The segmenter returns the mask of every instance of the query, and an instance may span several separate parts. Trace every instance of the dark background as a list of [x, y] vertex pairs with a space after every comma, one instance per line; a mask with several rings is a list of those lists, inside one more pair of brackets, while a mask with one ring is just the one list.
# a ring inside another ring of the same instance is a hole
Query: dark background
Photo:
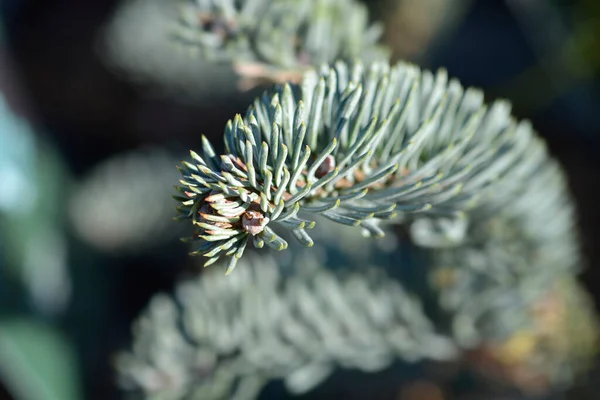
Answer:
[[[8, 1], [2, 0], [8, 47], [13, 69], [2, 83], [3, 91], [18, 81], [21, 92], [8, 92], [10, 102], [30, 118], [58, 148], [75, 178], [83, 176], [98, 163], [114, 154], [150, 145], [179, 149], [199, 148], [202, 132], [213, 139], [221, 136], [225, 122], [241, 109], [235, 104], [214, 107], [181, 103], [171, 99], [149, 99], [131, 83], [106, 68], [94, 48], [98, 30], [116, 6], [116, 1], [35, 0]], [[579, 77], [560, 55], [565, 38], [542, 16], [533, 24], [524, 25], [504, 0], [475, 1], [454, 29], [415, 52], [405, 52], [401, 46], [395, 47], [397, 58], [409, 58], [428, 68], [444, 67], [465, 85], [483, 87], [488, 100], [504, 96], [513, 102], [515, 116], [530, 118], [566, 170], [577, 205], [584, 249], [589, 267], [580, 277], [599, 302], [600, 290], [598, 265], [600, 261], [600, 101], [599, 65], [595, 65], [593, 53], [600, 53], [599, 7], [593, 1], [551, 2], [561, 17], [568, 37], [575, 37], [583, 28], [596, 29], [598, 42], [581, 40], [580, 53], [586, 61], [586, 73]], [[154, 293], [170, 289], [181, 271], [170, 265], [184, 265], [186, 255], [179, 248], [170, 255], [142, 254], [134, 256], [110, 256], [79, 246], [70, 255], [76, 265], [86, 263], [85, 268], [73, 268], [73, 302], [60, 322], [76, 345], [87, 398], [100, 399], [120, 398], [114, 387], [109, 361], [111, 353], [127, 345], [130, 338], [129, 325]], [[360, 387], [367, 387], [373, 398], [394, 398], [399, 392], [398, 375], [391, 372], [371, 377], [342, 372], [310, 398], [325, 398], [327, 393], [337, 393], [340, 398], [358, 397]], [[387, 37], [393, 45], [397, 26], [386, 15]], [[275, 384], [268, 389], [273, 398], [283, 398], [280, 387]], [[382, 1], [372, 4], [374, 13], [385, 16]], [[581, 399], [585, 390], [581, 388], [568, 398]]]

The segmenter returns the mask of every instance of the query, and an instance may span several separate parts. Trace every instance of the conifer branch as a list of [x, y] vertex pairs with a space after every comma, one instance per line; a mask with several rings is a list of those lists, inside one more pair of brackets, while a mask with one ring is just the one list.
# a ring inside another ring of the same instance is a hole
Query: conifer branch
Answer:
[[[520, 380], [515, 368], [554, 386], [569, 383], [586, 364], [598, 338], [592, 302], [571, 276], [552, 273], [553, 279], [516, 279], [518, 284], [491, 279], [487, 270], [477, 269], [472, 257], [462, 261], [450, 272], [447, 264], [418, 265], [435, 277], [424, 287], [412, 279], [402, 280], [393, 274], [399, 270], [415, 269], [412, 264], [397, 263], [389, 274], [386, 270], [389, 260], [403, 259], [402, 251], [380, 249], [372, 241], [363, 246], [360, 234], [325, 221], [320, 235], [326, 256], [319, 260], [315, 252], [291, 251], [293, 255], [271, 254], [258, 258], [251, 254], [240, 261], [241, 267], [230, 277], [213, 270], [178, 284], [174, 297], [157, 294], [133, 326], [134, 341], [131, 350], [119, 354], [116, 363], [121, 385], [154, 398], [255, 399], [266, 384], [273, 379], [282, 379], [289, 392], [298, 395], [317, 387], [338, 368], [354, 368], [371, 373], [384, 369], [395, 361], [411, 364], [427, 361], [466, 361], [480, 373], [491, 365], [504, 372], [509, 382], [525, 390], [531, 382]], [[441, 308], [423, 307], [422, 300], [438, 297]], [[480, 258], [491, 263], [495, 254], [480, 252]], [[458, 256], [466, 254], [460, 249], [447, 250]], [[474, 354], [480, 355], [475, 361], [469, 357]]]
[[244, 265], [235, 274], [226, 277], [215, 271], [209, 271], [199, 278], [181, 282], [173, 299], [163, 293], [155, 296], [147, 309], [134, 324], [134, 344], [131, 351], [120, 353], [116, 360], [121, 385], [161, 399], [195, 398], [206, 400], [233, 399], [255, 399], [266, 383], [273, 379], [282, 379], [290, 393], [303, 394], [322, 383], [338, 368], [355, 368], [365, 372], [381, 371], [397, 359], [412, 363], [424, 360], [451, 361], [459, 355], [453, 340], [436, 332], [434, 324], [428, 319], [418, 298], [377, 268], [340, 269], [336, 272], [329, 271], [310, 256], [304, 259], [305, 269], [286, 274], [284, 264], [270, 256], [258, 258], [249, 257], [241, 261]]
[[230, 0], [182, 0], [179, 20], [172, 33], [178, 43], [205, 59], [217, 62], [232, 62], [239, 75], [243, 77], [240, 85], [244, 90], [263, 83], [299, 81], [304, 71], [312, 66], [339, 60], [352, 60], [356, 58], [367, 61], [388, 59], [388, 50], [377, 44], [383, 30], [380, 23], [369, 25], [367, 8], [356, 0], [274, 0], [252, 0], [248, 1]]
[[283, 84], [256, 100], [243, 118], [239, 115], [229, 122], [225, 130], [225, 155], [218, 156], [204, 137], [201, 155], [192, 151], [192, 162], [184, 162], [180, 168], [183, 177], [179, 186], [180, 218], [191, 220], [198, 229], [195, 239], [205, 240], [194, 252], [210, 257], [205, 265], [210, 265], [223, 255], [230, 256], [229, 273], [250, 240], [256, 246], [284, 250], [288, 242], [272, 229], [276, 225], [292, 230], [296, 238], [307, 247], [313, 244], [307, 231], [314, 227], [310, 214], [319, 214], [340, 224], [362, 227], [367, 235], [382, 236], [378, 222], [401, 216], [406, 220], [421, 216], [463, 218], [466, 212], [494, 198], [494, 187], [502, 188], [505, 196], [516, 194], [525, 183], [506, 178], [512, 170], [525, 176], [543, 167], [547, 159], [545, 148], [527, 122], [517, 122], [510, 115], [510, 106], [502, 100], [486, 107], [481, 91], [464, 88], [441, 69], [436, 75], [403, 62], [391, 67], [386, 63], [373, 63], [370, 67], [339, 62], [332, 66], [306, 72], [301, 85]]
[[[324, 253], [354, 257], [337, 228], [341, 225], [359, 227], [365, 236], [383, 237], [385, 221], [406, 225], [410, 234], [409, 253], [425, 252], [416, 283], [401, 273], [415, 264], [395, 265], [394, 274], [384, 273], [380, 257], [400, 257], [402, 252], [389, 254], [352, 243], [362, 254], [348, 262], [357, 266], [372, 262], [376, 275], [357, 269], [339, 272], [312, 259], [293, 262], [302, 268], [273, 262], [270, 255], [259, 263], [242, 260], [245, 268], [227, 279], [214, 272], [180, 286], [175, 301], [159, 295], [136, 325], [134, 350], [119, 357], [118, 368], [125, 384], [168, 397], [253, 398], [265, 382], [275, 377], [283, 378], [291, 391], [299, 393], [314, 387], [338, 365], [374, 370], [384, 367], [395, 356], [407, 362], [422, 359], [450, 359], [473, 351], [481, 353], [486, 362], [537, 374], [552, 384], [565, 380], [592, 353], [598, 330], [589, 302], [571, 276], [581, 267], [572, 203], [562, 171], [528, 121], [516, 121], [506, 100], [485, 104], [482, 91], [464, 87], [442, 69], [434, 73], [406, 63], [388, 64], [386, 50], [376, 45], [379, 26], [368, 26], [365, 8], [354, 1], [328, 0], [191, 0], [182, 2], [181, 16], [173, 33], [176, 41], [210, 61], [231, 63], [242, 77], [241, 86], [248, 89], [260, 83], [279, 83], [255, 100], [244, 115], [236, 115], [224, 128], [224, 153], [219, 155], [203, 135], [202, 148], [179, 166], [178, 219], [191, 221], [195, 228], [193, 253], [206, 257], [205, 267], [227, 258], [226, 275], [232, 271], [250, 243], [256, 248], [287, 249], [289, 236], [307, 247], [322, 241]], [[581, 326], [582, 337], [572, 341], [560, 339], [570, 335], [555, 322]], [[320, 217], [334, 222], [336, 229], [311, 232]], [[428, 304], [427, 316], [420, 305], [426, 299], [438, 299]], [[571, 318], [566, 308], [577, 307], [581, 312]], [[531, 345], [516, 355], [522, 340]]]

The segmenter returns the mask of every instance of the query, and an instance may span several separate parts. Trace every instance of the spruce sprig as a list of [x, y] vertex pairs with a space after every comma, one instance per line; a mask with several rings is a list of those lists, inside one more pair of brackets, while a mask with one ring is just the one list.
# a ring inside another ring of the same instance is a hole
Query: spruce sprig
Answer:
[[[325, 66], [305, 73], [301, 85], [284, 84], [256, 99], [243, 118], [239, 115], [227, 123], [224, 137], [226, 154], [218, 156], [204, 136], [202, 154], [192, 152], [192, 162], [183, 162], [178, 196], [180, 219], [191, 219], [198, 231], [194, 238], [204, 240], [194, 253], [209, 257], [205, 265], [213, 264], [224, 254], [231, 257], [227, 271], [231, 271], [250, 240], [259, 248], [265, 246], [278, 250], [286, 249], [288, 242], [272, 229], [275, 224], [287, 228], [303, 244], [310, 247], [314, 244], [307, 231], [315, 227], [310, 214], [319, 214], [340, 224], [362, 227], [366, 235], [383, 236], [378, 222], [395, 218], [414, 219], [421, 215], [464, 218], [464, 212], [487, 200], [494, 182], [507, 193], [517, 190], [523, 183], [502, 179], [517, 164], [520, 171], [532, 171], [540, 167], [546, 157], [545, 149], [527, 122], [517, 123], [510, 115], [510, 106], [503, 100], [486, 107], [481, 91], [465, 88], [441, 70], [434, 74], [403, 62], [392, 67], [386, 63], [373, 63], [368, 68], [358, 62], [352, 65], [340, 61], [332, 67]], [[533, 148], [537, 157], [527, 158]]]
[[239, 74], [247, 79], [241, 86], [249, 87], [262, 80], [278, 82], [300, 79], [304, 70], [314, 65], [358, 58], [366, 61], [387, 59], [390, 53], [385, 47], [377, 44], [383, 31], [381, 23], [370, 24], [367, 9], [364, 4], [354, 0], [208, 0], [181, 0], [180, 17], [173, 30], [173, 35], [176, 42], [205, 59], [220, 62], [232, 62]]
[[442, 334], [428, 317], [418, 296], [392, 278], [376, 265], [363, 265], [359, 268], [340, 264], [337, 271], [329, 270], [311, 254], [295, 254], [294, 260], [302, 259], [304, 268], [294, 270], [293, 263], [269, 256], [257, 258], [250, 255], [240, 262], [243, 266], [232, 276], [226, 277], [212, 271], [179, 284], [173, 297], [162, 293], [155, 296], [133, 326], [134, 342], [131, 351], [120, 353], [115, 359], [120, 381], [125, 388], [141, 390], [145, 395], [163, 399], [189, 398], [207, 400], [234, 399], [255, 399], [271, 379], [281, 379], [287, 390], [296, 395], [303, 394], [320, 385], [338, 368], [350, 368], [372, 373], [384, 369], [397, 360], [412, 363], [423, 361], [453, 361], [461, 354], [449, 336]]

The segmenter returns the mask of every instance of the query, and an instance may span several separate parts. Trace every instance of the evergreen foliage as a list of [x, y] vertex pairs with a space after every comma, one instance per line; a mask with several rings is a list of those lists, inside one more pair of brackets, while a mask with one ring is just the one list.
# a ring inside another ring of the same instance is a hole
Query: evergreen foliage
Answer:
[[[521, 388], [528, 386], [522, 376], [532, 376], [550, 386], [568, 383], [595, 350], [598, 329], [589, 300], [573, 278], [582, 266], [573, 205], [561, 167], [548, 153], [546, 145], [527, 120], [517, 120], [505, 99], [486, 103], [481, 90], [464, 87], [442, 69], [434, 73], [405, 62], [390, 64], [377, 42], [376, 28], [369, 28], [363, 8], [351, 1], [199, 1], [183, 3], [174, 39], [212, 62], [232, 62], [244, 78], [276, 82], [251, 104], [244, 115], [237, 115], [225, 125], [223, 154], [218, 154], [204, 135], [201, 149], [180, 165], [181, 178], [177, 188], [178, 217], [194, 226], [191, 254], [205, 256], [204, 267], [221, 261], [228, 276], [240, 261], [240, 269], [226, 278], [218, 270], [179, 285], [174, 298], [159, 294], [135, 325], [133, 350], [118, 357], [117, 366], [124, 386], [158, 398], [254, 398], [270, 379], [283, 379], [291, 393], [304, 393], [323, 381], [336, 367], [380, 370], [396, 359], [406, 364], [424, 360], [469, 361], [482, 370], [503, 370], [504, 378]], [[287, 249], [289, 236], [312, 250], [302, 253], [298, 248], [262, 256], [244, 255], [250, 243], [256, 248]], [[368, 237], [383, 238], [393, 227], [408, 233], [407, 239], [387, 250]], [[567, 326], [577, 326], [582, 334], [570, 341]], [[564, 311], [577, 306], [577, 316]]]
[[[273, 379], [282, 379], [290, 393], [300, 394], [307, 392], [322, 382], [337, 368], [355, 368], [367, 372], [381, 371], [398, 358], [411, 362], [427, 359], [449, 361], [458, 357], [457, 347], [451, 339], [436, 332], [435, 326], [424, 313], [418, 297], [409, 292], [376, 266], [353, 269], [351, 265], [340, 265], [336, 272], [328, 269], [311, 255], [297, 253], [294, 262], [271, 257], [252, 257], [242, 260], [243, 268], [228, 277], [212, 271], [200, 278], [183, 282], [178, 286], [174, 300], [164, 294], [156, 296], [134, 326], [135, 344], [132, 352], [122, 354], [116, 362], [125, 386], [143, 391], [162, 399], [192, 398], [197, 399], [254, 399], [266, 383]], [[300, 257], [302, 268], [295, 268]]]
[[572, 225], [570, 206], [558, 168], [548, 156], [544, 144], [527, 121], [519, 122], [510, 116], [510, 105], [502, 100], [485, 106], [481, 91], [464, 88], [442, 70], [435, 75], [402, 62], [392, 67], [385, 63], [374, 63], [367, 67], [360, 63], [349, 65], [339, 61], [334, 67], [307, 72], [300, 85], [284, 84], [258, 98], [244, 116], [229, 121], [225, 130], [225, 155], [218, 156], [205, 138], [201, 155], [192, 151], [192, 162], [184, 162], [180, 169], [183, 176], [179, 187], [180, 217], [191, 220], [198, 229], [195, 238], [204, 240], [195, 252], [209, 257], [206, 266], [216, 261], [224, 254], [231, 257], [227, 271], [232, 270], [250, 240], [259, 248], [265, 246], [280, 250], [287, 248], [287, 241], [271, 228], [276, 225], [290, 230], [301, 243], [310, 247], [314, 244], [307, 231], [315, 226], [310, 214], [318, 214], [344, 225], [361, 226], [367, 235], [382, 236], [379, 221], [397, 218], [410, 222], [422, 217], [451, 219], [453, 225], [474, 214], [479, 219], [501, 214], [518, 221], [520, 232], [533, 236], [540, 221], [538, 210], [529, 215], [530, 202], [539, 197], [545, 201], [535, 206], [543, 212], [559, 212], [551, 229], [545, 229], [543, 237], [531, 239], [543, 247], [566, 246], [562, 256], [571, 257]]
[[277, 81], [295, 80], [301, 77], [301, 72], [311, 66], [335, 61], [360, 59], [364, 60], [387, 59], [388, 50], [377, 44], [382, 32], [381, 23], [369, 25], [367, 9], [364, 5], [354, 0], [316, 0], [308, 2], [301, 0], [252, 0], [248, 1], [232, 0], [185, 0], [180, 2], [180, 19], [172, 33], [177, 42], [193, 53], [207, 60], [233, 63], [241, 75], [252, 80], [258, 78]]
[[[411, 262], [406, 256], [414, 252], [413, 248], [379, 248], [376, 241], [367, 241], [355, 230], [320, 218], [319, 223], [327, 233], [320, 238], [325, 255], [293, 246], [288, 252], [245, 256], [235, 273], [225, 277], [218, 269], [210, 269], [199, 277], [185, 280], [178, 285], [172, 297], [163, 293], [156, 295], [133, 326], [134, 347], [118, 356], [116, 366], [123, 387], [154, 399], [255, 399], [270, 380], [282, 380], [289, 392], [297, 395], [307, 393], [322, 383], [338, 368], [359, 370], [372, 373], [390, 367], [395, 361], [407, 366], [424, 361], [459, 362], [469, 354], [479, 355], [473, 363], [478, 374], [490, 369], [503, 371], [510, 382], [529, 390], [531, 383], [512, 369], [555, 386], [567, 385], [585, 366], [597, 338], [597, 325], [590, 300], [570, 275], [558, 274], [551, 283], [532, 291], [524, 283], [514, 288], [509, 285], [471, 285], [474, 277], [482, 281], [483, 271], [465, 277], [457, 274], [471, 269], [468, 264], [458, 265], [455, 275], [440, 276], [441, 267]], [[401, 273], [416, 268], [432, 278], [423, 285], [416, 278], [400, 279]], [[362, 249], [357, 257], [346, 253], [348, 247]], [[439, 306], [424, 305], [432, 297]], [[457, 305], [456, 296], [465, 301]]]

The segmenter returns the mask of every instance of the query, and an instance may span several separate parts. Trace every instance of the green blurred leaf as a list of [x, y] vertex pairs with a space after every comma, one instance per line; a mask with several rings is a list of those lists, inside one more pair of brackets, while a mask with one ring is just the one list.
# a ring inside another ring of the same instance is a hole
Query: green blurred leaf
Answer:
[[76, 369], [75, 355], [68, 341], [53, 327], [33, 320], [22, 318], [0, 319], [0, 378], [16, 400], [76, 400], [82, 398], [78, 373]]

